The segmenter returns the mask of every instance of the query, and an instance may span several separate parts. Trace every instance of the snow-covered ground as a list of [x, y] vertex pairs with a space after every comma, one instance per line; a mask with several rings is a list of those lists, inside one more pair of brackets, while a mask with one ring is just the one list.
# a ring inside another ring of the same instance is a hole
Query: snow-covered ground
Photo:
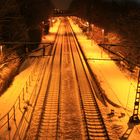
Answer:
[[[19, 96], [20, 98], [20, 103], [21, 109], [23, 109], [26, 104], [31, 96], [35, 86], [36, 82], [38, 75], [37, 77], [38, 68], [36, 67], [39, 59], [41, 63], [41, 59], [40, 55], [43, 55], [42, 50], [40, 50], [33, 53], [29, 54], [29, 56], [40, 56], [38, 57], [29, 57], [24, 61], [19, 70], [19, 74], [15, 77], [12, 83], [8, 89], [0, 96], [0, 140], [3, 139], [8, 138], [8, 134], [9, 136], [9, 137], [13, 135], [13, 132], [15, 132], [15, 126], [12, 126], [10, 131], [8, 133], [8, 125], [6, 124], [3, 131], [1, 129], [4, 123], [4, 121], [6, 121], [8, 120], [7, 116], [8, 117], [7, 113], [10, 111], [9, 117], [13, 112], [14, 114], [14, 106], [13, 106], [14, 104], [16, 108], [18, 108], [19, 104]], [[44, 35], [42, 39], [42, 42], [49, 43], [53, 43], [55, 38], [55, 35], [58, 29], [59, 23], [60, 25], [60, 20], [58, 20], [54, 25], [54, 26], [50, 28], [49, 33], [48, 35]], [[19, 123], [22, 116], [21, 113], [25, 110], [16, 109], [15, 111], [16, 117], [16, 121], [17, 125]], [[46, 47], [46, 54], [48, 53], [47, 50], [48, 50]], [[12, 122], [10, 122], [10, 125], [12, 125]], [[5, 115], [6, 115], [4, 118], [2, 117]], [[42, 47], [42, 45], [39, 46]], [[50, 45], [49, 47], [51, 47]], [[24, 92], [24, 96], [23, 94]], [[24, 97], [24, 101], [23, 99]], [[13, 120], [12, 118], [11, 120]], [[6, 135], [3, 135], [4, 134]]]
[[[20, 94], [22, 90], [22, 89], [26, 83], [26, 82], [28, 79], [28, 78], [32, 71], [33, 64], [32, 59], [31, 61], [29, 57], [23, 64], [21, 67], [21, 68], [18, 75], [15, 77], [10, 87], [6, 90], [2, 96], [0, 96], [0, 119], [3, 115], [3, 114], [7, 113], [11, 107], [12, 107], [15, 102], [17, 98]], [[45, 36], [43, 36], [42, 41], [42, 42], [46, 42], [47, 39], [47, 43], [53, 42], [55, 37], [55, 33], [57, 32], [57, 27], [58, 29], [59, 21], [56, 26], [55, 24], [55, 27], [51, 27], [49, 31], [49, 35]], [[39, 52], [38, 51], [36, 56], [42, 54]]]
[[[95, 42], [88, 39], [87, 38], [82, 32], [77, 25], [75, 25], [70, 19], [73, 28], [81, 45], [87, 59], [89, 59], [88, 62], [90, 65], [97, 78], [101, 85], [103, 90], [104, 90], [106, 95], [109, 99], [110, 100], [116, 104], [117, 104], [123, 108], [117, 108], [114, 106], [108, 103], [109, 109], [114, 109], [115, 113], [115, 115], [111, 118], [110, 119], [115, 125], [113, 126], [120, 126], [116, 128], [121, 130], [118, 130], [118, 134], [121, 131], [120, 135], [125, 134], [125, 131], [130, 130], [128, 129], [133, 130], [131, 135], [128, 134], [129, 138], [126, 135], [127, 139], [133, 140], [137, 140], [137, 137], [140, 136], [140, 126], [138, 125], [134, 127], [130, 127], [127, 123], [132, 113], [136, 91], [136, 87], [137, 81], [133, 80], [130, 75], [128, 75], [122, 71], [118, 67], [115, 63], [115, 62], [108, 60], [106, 61], [97, 59], [110, 59], [107, 53], [102, 50]], [[31, 73], [33, 68], [32, 61], [30, 60], [26, 60], [20, 72], [15, 78], [12, 84], [2, 96], [0, 96], [0, 118], [9, 111], [9, 110], [13, 105], [21, 93], [21, 91], [26, 83], [27, 80]], [[54, 27], [50, 29], [50, 33], [48, 36], [44, 36], [42, 40], [44, 43], [47, 39], [47, 42], [51, 42], [54, 40], [55, 34], [57, 30], [59, 22], [58, 21]], [[119, 113], [123, 113], [126, 115], [122, 117], [118, 117], [122, 114]]]
[[85, 55], [89, 63], [101, 84], [101, 85], [105, 91], [109, 99], [120, 106], [129, 110], [133, 110], [134, 102], [136, 91], [137, 81], [127, 77], [131, 77], [129, 75], [127, 76], [121, 71], [115, 63], [114, 61], [111, 61], [109, 55], [93, 41], [90, 40], [85, 36], [77, 25], [72, 24], [72, 26], [74, 30], [81, 45]]
[[[124, 134], [126, 128], [126, 130], [130, 127], [126, 125], [128, 124], [129, 119], [133, 112], [135, 97], [136, 94], [137, 80], [135, 80], [131, 77], [130, 73], [126, 73], [119, 68], [115, 63], [115, 62], [110, 60], [109, 54], [108, 54], [92, 40], [89, 39], [83, 34], [81, 29], [75, 24], [74, 24], [71, 19], [70, 22], [84, 53], [91, 68], [93, 72], [96, 76], [100, 84], [106, 95], [111, 102], [120, 106], [120, 108], [118, 108], [112, 105], [113, 104], [108, 104], [110, 110], [113, 109], [115, 113], [114, 118], [111, 118], [111, 120], [115, 119], [114, 124], [115, 122], [117, 126], [118, 125], [122, 126], [122, 131], [120, 135]], [[140, 125], [137, 125], [134, 130], [132, 134], [129, 139], [134, 140], [132, 139], [137, 139], [137, 136], [140, 136]], [[125, 115], [121, 117], [121, 113], [124, 113]], [[108, 60], [103, 60], [106, 59]]]

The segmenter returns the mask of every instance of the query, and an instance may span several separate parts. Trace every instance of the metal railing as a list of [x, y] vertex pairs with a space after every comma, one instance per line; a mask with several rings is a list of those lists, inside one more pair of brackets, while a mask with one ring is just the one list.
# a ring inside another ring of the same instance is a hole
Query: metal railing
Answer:
[[25, 103], [25, 100], [26, 96], [29, 96], [25, 94], [29, 93], [28, 92], [28, 89], [31, 84], [32, 79], [33, 81], [33, 76], [34, 76], [36, 71], [36, 67], [38, 64], [38, 63], [37, 61], [34, 65], [30, 74], [26, 81], [26, 82], [22, 88], [19, 95], [13, 105], [5, 115], [0, 118], [0, 130], [6, 125], [7, 125], [7, 129], [10, 130], [11, 130], [10, 121], [10, 120], [13, 116], [14, 121], [16, 121], [16, 113], [17, 109], [21, 110], [21, 105], [22, 107]]

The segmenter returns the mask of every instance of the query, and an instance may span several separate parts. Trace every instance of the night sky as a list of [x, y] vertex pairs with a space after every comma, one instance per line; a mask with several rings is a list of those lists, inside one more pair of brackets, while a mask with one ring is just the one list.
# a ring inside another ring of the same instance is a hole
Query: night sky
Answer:
[[[59, 9], [65, 10], [68, 9], [68, 8], [70, 4], [73, 0], [51, 0], [55, 7]], [[103, 1], [110, 2], [115, 1], [117, 3], [122, 3], [127, 2], [127, 1], [140, 3], [140, 0], [101, 0]], [[80, 3], [80, 0], [79, 1]]]
[[68, 9], [69, 6], [72, 1], [73, 0], [51, 0], [55, 7], [59, 9], [64, 10]]

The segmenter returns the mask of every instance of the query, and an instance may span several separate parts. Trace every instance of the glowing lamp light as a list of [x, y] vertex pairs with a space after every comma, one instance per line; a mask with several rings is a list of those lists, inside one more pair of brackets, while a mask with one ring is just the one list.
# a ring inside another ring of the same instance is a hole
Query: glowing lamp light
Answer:
[[53, 24], [55, 21], [53, 18], [52, 20]]
[[91, 25], [92, 29], [94, 28], [94, 24]]
[[86, 22], [86, 25], [89, 26], [89, 22]]
[[2, 56], [3, 52], [2, 53], [3, 49], [2, 51], [3, 47], [4, 46], [0, 45], [0, 52]]
[[105, 41], [104, 29], [102, 29], [102, 34], [103, 44]]
[[104, 29], [102, 29], [102, 34], [104, 37]]

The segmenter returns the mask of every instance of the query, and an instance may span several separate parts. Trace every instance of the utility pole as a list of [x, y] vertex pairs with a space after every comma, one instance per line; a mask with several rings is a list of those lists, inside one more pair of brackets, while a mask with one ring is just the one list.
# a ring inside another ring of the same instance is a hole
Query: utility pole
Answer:
[[140, 123], [140, 120], [138, 116], [139, 109], [140, 97], [140, 68], [139, 70], [138, 79], [136, 93], [134, 105], [133, 114], [130, 118], [129, 121], [131, 123]]

